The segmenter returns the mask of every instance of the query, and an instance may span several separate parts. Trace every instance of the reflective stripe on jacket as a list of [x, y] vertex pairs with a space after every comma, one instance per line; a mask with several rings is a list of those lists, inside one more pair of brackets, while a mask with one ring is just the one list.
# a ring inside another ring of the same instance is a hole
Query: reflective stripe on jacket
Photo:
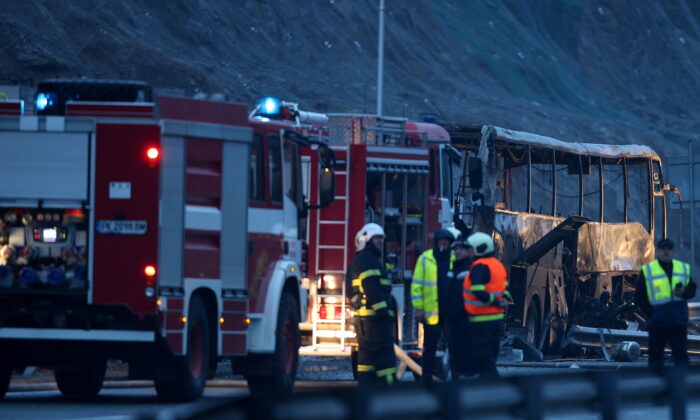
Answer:
[[677, 297], [672, 293], [679, 284], [685, 287], [690, 281], [690, 265], [674, 259], [673, 261], [672, 278], [670, 282], [666, 273], [657, 259], [643, 266], [642, 269], [646, 282], [647, 295], [651, 306], [656, 307], [675, 301], [680, 301], [685, 300], [681, 297]]
[[[425, 311], [427, 325], [435, 325], [439, 323], [438, 282], [438, 267], [432, 249], [421, 254], [416, 264], [413, 275], [411, 285], [411, 301], [414, 309]], [[450, 260], [450, 268], [451, 270], [456, 259], [454, 253], [451, 253]]]
[[366, 248], [356, 254], [350, 264], [346, 281], [346, 291], [355, 316], [391, 316], [395, 314], [391, 297], [392, 286], [391, 281], [387, 279], [380, 261], [376, 252]]
[[[507, 296], [507, 273], [505, 268], [501, 262], [494, 257], [479, 258], [473, 263], [469, 273], [464, 279], [463, 290], [464, 305], [467, 312], [469, 313], [471, 321], [490, 321], [504, 318], [504, 310], [493, 303]], [[472, 284], [471, 276], [473, 269], [477, 265], [484, 265], [489, 269], [490, 277], [488, 284]], [[490, 300], [487, 302], [483, 302], [472, 293], [478, 291], [486, 292], [490, 294]]]
[[[395, 312], [389, 305], [391, 290], [391, 281], [388, 279], [380, 277], [384, 274], [379, 270], [375, 269], [371, 269], [360, 273], [358, 277], [352, 280], [353, 294], [359, 294], [361, 297], [361, 307], [354, 311], [352, 315], [359, 316], [372, 316], [377, 315], [379, 310], [387, 309], [389, 316], [395, 316]], [[367, 279], [379, 277], [379, 283], [381, 286], [381, 290], [387, 295], [387, 299], [368, 305], [364, 283]]]

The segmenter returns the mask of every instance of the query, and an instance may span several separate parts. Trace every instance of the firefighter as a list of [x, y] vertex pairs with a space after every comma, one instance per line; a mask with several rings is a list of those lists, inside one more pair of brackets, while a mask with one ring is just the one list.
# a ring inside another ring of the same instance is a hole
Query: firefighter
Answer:
[[384, 235], [384, 229], [376, 223], [368, 223], [356, 234], [355, 243], [357, 251], [349, 267], [347, 278], [350, 283], [346, 288], [350, 293], [349, 297], [351, 306], [354, 310], [355, 324], [359, 347], [357, 371], [359, 386], [387, 386], [394, 383], [396, 368], [396, 361], [394, 351], [394, 323], [395, 313], [391, 297], [391, 281], [387, 278], [380, 260]]
[[688, 311], [687, 300], [694, 298], [696, 291], [696, 285], [692, 280], [689, 264], [674, 259], [674, 243], [668, 239], [662, 239], [657, 243], [656, 250], [657, 259], [642, 267], [636, 292], [636, 302], [646, 317], [649, 336], [649, 367], [658, 372], [662, 372], [664, 349], [667, 341], [671, 347], [674, 363], [680, 365], [688, 364], [687, 345], [687, 337]]
[[422, 368], [422, 382], [428, 386], [432, 384], [434, 362], [438, 341], [443, 333], [448, 336], [447, 314], [448, 302], [448, 274], [453, 268], [455, 257], [450, 246], [454, 239], [452, 233], [445, 229], [441, 229], [435, 232], [433, 248], [422, 253], [418, 259], [415, 266], [411, 286], [411, 299], [416, 320], [423, 323], [424, 329]]
[[463, 282], [474, 260], [469, 256], [468, 245], [463, 235], [457, 232], [457, 238], [452, 245], [455, 258], [452, 269], [448, 274], [448, 336], [447, 336], [450, 366], [453, 380], [459, 380], [461, 376], [469, 377], [475, 375], [474, 362], [472, 352], [471, 337], [468, 314], [465, 309], [462, 296]]
[[500, 337], [504, 324], [505, 312], [510, 298], [507, 288], [507, 272], [502, 263], [494, 257], [494, 244], [490, 235], [478, 232], [467, 237], [468, 252], [475, 260], [464, 280], [463, 287], [464, 306], [469, 315], [469, 325], [471, 333], [473, 355], [476, 369], [480, 377], [497, 377], [496, 361], [499, 353]]

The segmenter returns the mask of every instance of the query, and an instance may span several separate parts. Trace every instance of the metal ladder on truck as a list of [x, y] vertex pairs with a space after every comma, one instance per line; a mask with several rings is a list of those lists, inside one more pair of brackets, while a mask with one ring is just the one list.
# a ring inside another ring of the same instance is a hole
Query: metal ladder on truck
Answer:
[[[346, 248], [349, 236], [348, 228], [349, 210], [348, 194], [350, 181], [347, 170], [350, 166], [350, 155], [348, 147], [344, 171], [335, 171], [336, 175], [345, 175], [345, 195], [335, 195], [335, 201], [343, 204], [343, 211], [342, 220], [322, 219], [323, 212], [319, 212], [316, 229], [316, 245], [315, 272], [320, 276], [329, 275], [345, 277], [348, 265], [348, 260]], [[307, 353], [320, 355], [339, 356], [350, 355], [350, 347], [346, 346], [346, 289], [346, 282], [342, 280], [341, 294], [325, 294], [313, 293], [314, 297], [312, 316], [312, 340]], [[343, 250], [342, 266], [334, 269], [321, 269], [319, 259], [321, 249], [330, 249]], [[321, 228], [325, 225], [335, 225], [343, 227], [342, 245], [322, 243]], [[338, 320], [334, 315], [332, 319], [320, 319], [319, 312], [323, 300], [331, 298], [340, 303], [341, 312]], [[338, 338], [340, 343], [324, 343], [320, 341], [324, 338]], [[322, 326], [335, 324], [339, 328], [320, 328]], [[316, 288], [317, 282], [313, 282], [312, 287]]]

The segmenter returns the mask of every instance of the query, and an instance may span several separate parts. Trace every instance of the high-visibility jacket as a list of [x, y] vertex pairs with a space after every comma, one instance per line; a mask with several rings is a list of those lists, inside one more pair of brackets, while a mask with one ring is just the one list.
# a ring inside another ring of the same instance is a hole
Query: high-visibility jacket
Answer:
[[[504, 318], [504, 310], [495, 304], [495, 302], [508, 296], [507, 287], [507, 273], [505, 268], [501, 262], [494, 257], [478, 258], [472, 265], [469, 272], [464, 280], [463, 286], [463, 296], [465, 308], [470, 316], [470, 321], [474, 322], [499, 320]], [[471, 276], [476, 265], [483, 265], [488, 268], [490, 275], [488, 283], [484, 284], [472, 284]], [[484, 292], [489, 293], [489, 300], [485, 303], [472, 293], [474, 292]]]
[[346, 279], [346, 288], [355, 316], [395, 316], [391, 295], [392, 284], [385, 274], [378, 257], [372, 250], [366, 249], [357, 253], [350, 264]]
[[670, 282], [668, 276], [661, 266], [658, 260], [655, 260], [650, 263], [643, 266], [642, 269], [646, 282], [646, 290], [650, 305], [654, 308], [675, 301], [683, 301], [683, 297], [678, 297], [673, 294], [673, 290], [680, 284], [684, 287], [690, 282], [690, 265], [674, 259], [673, 263], [672, 278]]
[[[438, 273], [438, 266], [432, 248], [421, 254], [415, 266], [411, 284], [411, 301], [414, 309], [424, 311], [427, 325], [436, 325], [439, 321]], [[451, 253], [450, 260], [450, 271], [456, 259], [454, 253]]]

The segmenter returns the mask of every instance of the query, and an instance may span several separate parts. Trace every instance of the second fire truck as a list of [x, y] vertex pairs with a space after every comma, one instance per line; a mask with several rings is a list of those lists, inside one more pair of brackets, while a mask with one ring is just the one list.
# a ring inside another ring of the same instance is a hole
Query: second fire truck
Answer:
[[[321, 114], [301, 111], [297, 104], [266, 97], [259, 104], [254, 113], [257, 117], [284, 120], [296, 126], [301, 134], [331, 148], [335, 154], [336, 198], [329, 207], [310, 215], [307, 229], [308, 249], [308, 270], [303, 286], [308, 292], [307, 317], [301, 324], [302, 340], [301, 354], [330, 356], [351, 355], [356, 342], [350, 312], [345, 300], [345, 273], [355, 251], [354, 237], [364, 224], [374, 222], [383, 226], [386, 233], [384, 255], [387, 273], [391, 277], [398, 318], [396, 328], [397, 335], [403, 347], [416, 355], [420, 337], [412, 315], [407, 293], [417, 257], [432, 245], [432, 235], [437, 229], [451, 226], [453, 221], [451, 202], [453, 185], [457, 185], [461, 171], [461, 154], [451, 146], [449, 134], [439, 125], [396, 118], [354, 114]], [[315, 180], [319, 175], [318, 155], [313, 146], [302, 149], [307, 197], [318, 197]]]

